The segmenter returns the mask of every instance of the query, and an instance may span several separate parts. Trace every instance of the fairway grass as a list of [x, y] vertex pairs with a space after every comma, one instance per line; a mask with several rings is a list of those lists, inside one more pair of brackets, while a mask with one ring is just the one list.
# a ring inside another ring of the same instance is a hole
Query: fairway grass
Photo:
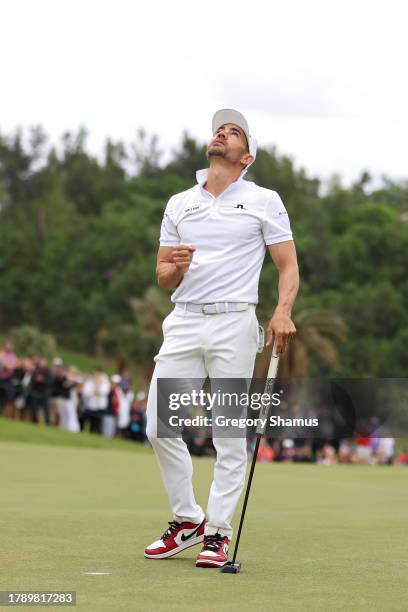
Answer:
[[[408, 469], [393, 467], [262, 464], [257, 465], [239, 556], [243, 566], [239, 575], [220, 574], [219, 570], [194, 568], [194, 559], [199, 549], [194, 547], [169, 560], [157, 561], [143, 559], [143, 548], [160, 536], [170, 518], [167, 502], [154, 456], [148, 449], [134, 454], [117, 450], [62, 447], [2, 441], [0, 445], [1, 485], [1, 567], [0, 590], [77, 590], [77, 609], [87, 611], [236, 611], [257, 609], [264, 611], [406, 611], [408, 587]], [[212, 460], [194, 461], [197, 500], [205, 506], [212, 475]], [[84, 572], [110, 572], [109, 576], [85, 576]]]
[[97, 434], [92, 434], [88, 432], [68, 432], [52, 426], [47, 426], [43, 424], [37, 425], [27, 422], [6, 419], [0, 417], [0, 442], [5, 441], [21, 442], [35, 444], [87, 448], [106, 450], [117, 450], [127, 452], [142, 452], [146, 450], [144, 446], [133, 441], [118, 439], [109, 439]]

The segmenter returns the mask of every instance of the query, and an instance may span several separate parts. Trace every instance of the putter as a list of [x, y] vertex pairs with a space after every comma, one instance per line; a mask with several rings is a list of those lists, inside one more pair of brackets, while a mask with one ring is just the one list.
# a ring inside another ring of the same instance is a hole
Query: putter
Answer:
[[[240, 572], [241, 568], [241, 562], [236, 560], [241, 534], [247, 505], [256, 463], [260, 441], [265, 432], [268, 417], [270, 409], [270, 403], [260, 407], [259, 419], [266, 419], [264, 428], [260, 422], [256, 430], [256, 442], [253, 454], [251, 466], [244, 500], [241, 515], [236, 542], [232, 560], [227, 562], [221, 569], [221, 572], [235, 574]], [[273, 346], [272, 353], [266, 380], [264, 393], [267, 393], [270, 397], [272, 396], [279, 363], [279, 355], [276, 351], [276, 340]]]

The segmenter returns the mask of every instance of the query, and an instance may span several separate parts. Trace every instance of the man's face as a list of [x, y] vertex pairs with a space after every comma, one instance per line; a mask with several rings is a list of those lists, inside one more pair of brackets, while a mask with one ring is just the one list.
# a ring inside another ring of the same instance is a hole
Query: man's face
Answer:
[[218, 128], [208, 146], [207, 151], [207, 157], [210, 161], [212, 157], [221, 157], [234, 164], [242, 163], [244, 166], [251, 162], [252, 157], [249, 155], [247, 139], [242, 129], [234, 124], [225, 124]]

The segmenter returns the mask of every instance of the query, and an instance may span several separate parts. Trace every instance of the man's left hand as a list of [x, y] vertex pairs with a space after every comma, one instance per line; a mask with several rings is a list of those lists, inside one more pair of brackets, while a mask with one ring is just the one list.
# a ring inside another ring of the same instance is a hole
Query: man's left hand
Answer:
[[276, 309], [274, 314], [269, 323], [267, 330], [267, 334], [266, 347], [271, 346], [276, 338], [277, 344], [277, 353], [279, 354], [284, 352], [290, 339], [296, 332], [296, 328], [289, 315]]

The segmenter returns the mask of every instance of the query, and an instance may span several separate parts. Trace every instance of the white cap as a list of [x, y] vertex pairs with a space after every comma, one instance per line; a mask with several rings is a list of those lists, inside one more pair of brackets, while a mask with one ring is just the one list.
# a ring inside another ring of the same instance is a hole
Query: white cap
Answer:
[[214, 115], [212, 121], [212, 130], [214, 135], [219, 127], [228, 123], [236, 125], [244, 131], [247, 139], [249, 152], [255, 161], [257, 149], [257, 141], [250, 135], [248, 123], [244, 116], [239, 111], [232, 109], [219, 109]]
[[121, 381], [121, 377], [117, 374], [115, 374], [111, 376], [111, 382], [115, 384], [119, 384]]

